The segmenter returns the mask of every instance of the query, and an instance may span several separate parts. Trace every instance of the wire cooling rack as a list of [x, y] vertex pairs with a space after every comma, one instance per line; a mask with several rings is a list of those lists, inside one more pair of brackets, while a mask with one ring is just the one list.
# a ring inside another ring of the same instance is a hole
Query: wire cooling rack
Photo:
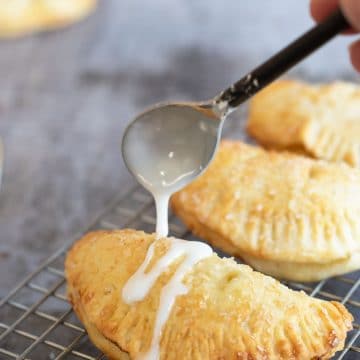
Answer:
[[[66, 299], [66, 290], [63, 265], [66, 252], [70, 243], [48, 258], [45, 262], [29, 275], [4, 298], [0, 302], [0, 359], [26, 359], [31, 360], [54, 359], [83, 359], [94, 360], [107, 359], [91, 343], [84, 329], [76, 317]], [[349, 333], [344, 350], [336, 355], [335, 359], [360, 360], [360, 270], [358, 272], [310, 284], [294, 283], [285, 283], [290, 287], [298, 290], [302, 290], [312, 296], [328, 300], [334, 300], [342, 302], [354, 316], [354, 329]], [[151, 197], [141, 188], [137, 186], [107, 206], [84, 232], [99, 228], [111, 229], [129, 227], [151, 232], [155, 229], [155, 208]], [[175, 217], [170, 214], [170, 231], [172, 235], [191, 240], [195, 239]]]

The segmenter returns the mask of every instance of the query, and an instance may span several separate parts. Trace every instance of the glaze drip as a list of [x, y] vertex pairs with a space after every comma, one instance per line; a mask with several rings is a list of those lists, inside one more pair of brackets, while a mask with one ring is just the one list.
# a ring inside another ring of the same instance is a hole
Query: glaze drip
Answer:
[[157, 360], [160, 356], [160, 342], [163, 327], [167, 320], [170, 314], [177, 296], [186, 294], [189, 290], [183, 283], [183, 278], [193, 267], [197, 263], [201, 260], [212, 255], [213, 252], [210, 246], [200, 242], [182, 240], [173, 238], [169, 238], [170, 246], [168, 250], [156, 263], [149, 272], [145, 272], [153, 258], [156, 245], [159, 240], [154, 241], [150, 246], [148, 250], [144, 261], [138, 269], [125, 285], [122, 294], [124, 301], [129, 304], [144, 300], [157, 280], [168, 268], [171, 263], [183, 256], [184, 258], [171, 278], [161, 291], [159, 306], [156, 317], [150, 349], [146, 352], [137, 357], [137, 360]]

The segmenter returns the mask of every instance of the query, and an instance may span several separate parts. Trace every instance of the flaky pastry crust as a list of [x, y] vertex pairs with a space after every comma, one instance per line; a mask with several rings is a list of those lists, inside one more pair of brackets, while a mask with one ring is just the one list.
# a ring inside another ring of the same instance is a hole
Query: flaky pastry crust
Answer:
[[360, 87], [354, 84], [342, 82], [338, 82], [322, 85], [309, 85], [298, 81], [284, 80], [270, 85], [253, 98], [250, 104], [249, 117], [247, 127], [248, 131], [258, 142], [267, 147], [299, 151], [316, 158], [337, 162], [345, 162], [354, 167], [360, 167]]
[[289, 153], [268, 151], [239, 142], [225, 141], [221, 145], [215, 158], [203, 175], [172, 197], [171, 204], [174, 211], [194, 233], [219, 248], [246, 261], [255, 268], [277, 277], [303, 281], [313, 281], [360, 268], [360, 171], [344, 164], [334, 164], [312, 159]]
[[[163, 330], [160, 344], [161, 358], [182, 360], [231, 359], [245, 360], [254, 359], [274, 360], [289, 359], [328, 359], [343, 346], [346, 333], [351, 327], [352, 317], [341, 304], [312, 298], [302, 292], [293, 291], [271, 278], [256, 272], [246, 265], [240, 265], [231, 259], [221, 259], [215, 254], [198, 262], [184, 278], [184, 282], [189, 289], [188, 293], [177, 298]], [[67, 255], [65, 269], [68, 286], [68, 296], [76, 312], [86, 327], [93, 342], [112, 359], [133, 359], [149, 348], [161, 290], [169, 280], [181, 260], [174, 264], [160, 277], [144, 300], [130, 305], [124, 303], [121, 295], [122, 289], [127, 281], [143, 262], [148, 248], [155, 239], [154, 234], [150, 235], [143, 232], [128, 229], [116, 231], [101, 231], [90, 233], [77, 242]], [[158, 241], [155, 253], [156, 260], [167, 250], [169, 240], [165, 238]]]

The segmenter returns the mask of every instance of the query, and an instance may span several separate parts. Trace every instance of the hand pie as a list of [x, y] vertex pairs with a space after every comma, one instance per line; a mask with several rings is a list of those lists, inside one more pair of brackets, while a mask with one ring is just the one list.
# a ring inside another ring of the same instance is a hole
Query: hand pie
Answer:
[[89, 14], [95, 8], [97, 0], [0, 0], [0, 37], [9, 37], [23, 35], [29, 33], [51, 29], [64, 26], [77, 21]]
[[354, 167], [360, 167], [360, 87], [350, 83], [338, 82], [325, 85], [310, 85], [295, 81], [278, 81], [265, 89], [253, 98], [250, 104], [249, 117], [247, 128], [249, 133], [264, 146], [268, 147], [302, 151], [316, 158], [337, 162], [345, 162]]
[[[340, 303], [312, 298], [302, 292], [293, 291], [271, 278], [256, 272], [246, 265], [240, 265], [231, 259], [220, 259], [215, 253], [198, 262], [181, 280], [188, 289], [188, 293], [177, 297], [161, 333], [160, 359], [194, 360], [233, 359], [245, 360], [254, 359], [278, 360], [283, 359], [328, 359], [337, 351], [343, 348], [347, 330], [351, 329], [352, 317]], [[168, 284], [182, 259], [166, 267], [144, 300], [128, 305], [122, 300], [122, 291], [129, 278], [138, 270], [145, 258], [148, 249], [155, 240], [155, 236], [129, 229], [116, 231], [102, 231], [90, 233], [76, 243], [67, 256], [65, 269], [68, 286], [68, 296], [76, 312], [84, 324], [93, 342], [111, 359], [138, 359], [150, 346], [154, 324], [159, 308], [159, 299], [163, 288]], [[153, 259], [149, 265], [149, 272], [164, 255], [174, 239], [165, 238], [156, 241]]]
[[334, 164], [308, 158], [290, 153], [272, 152], [238, 142], [227, 141], [222, 143], [214, 160], [204, 174], [182, 190], [174, 195], [171, 202], [174, 211], [195, 234], [205, 239], [215, 246], [242, 259], [258, 270], [276, 277], [299, 281], [314, 281], [360, 268], [360, 170], [341, 164]]

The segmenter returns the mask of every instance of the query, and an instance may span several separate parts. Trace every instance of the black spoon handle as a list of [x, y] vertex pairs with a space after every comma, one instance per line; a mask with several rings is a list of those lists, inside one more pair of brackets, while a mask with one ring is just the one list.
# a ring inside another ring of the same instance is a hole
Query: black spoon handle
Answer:
[[322, 22], [317, 25], [276, 54], [264, 63], [249, 73], [222, 93], [216, 100], [217, 103], [225, 101], [230, 107], [236, 107], [248, 99], [256, 93], [306, 57], [342, 31], [351, 27], [339, 9]]

